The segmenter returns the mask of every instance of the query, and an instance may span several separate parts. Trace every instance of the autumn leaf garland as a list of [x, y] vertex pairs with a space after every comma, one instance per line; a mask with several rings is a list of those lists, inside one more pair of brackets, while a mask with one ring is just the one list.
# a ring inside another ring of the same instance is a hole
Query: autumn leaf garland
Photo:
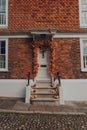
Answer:
[[48, 42], [40, 41], [35, 41], [32, 43], [33, 51], [33, 70], [34, 76], [35, 78], [38, 72], [38, 66], [39, 68], [38, 61], [38, 48], [42, 47], [40, 48], [44, 49], [42, 48], [46, 49], [49, 48], [50, 54], [49, 68], [49, 72], [52, 77], [55, 73], [55, 66], [56, 68], [55, 64], [55, 60], [56, 54], [55, 56], [56, 49], [56, 45], [57, 45], [55, 41], [54, 42], [52, 41], [46, 41]]

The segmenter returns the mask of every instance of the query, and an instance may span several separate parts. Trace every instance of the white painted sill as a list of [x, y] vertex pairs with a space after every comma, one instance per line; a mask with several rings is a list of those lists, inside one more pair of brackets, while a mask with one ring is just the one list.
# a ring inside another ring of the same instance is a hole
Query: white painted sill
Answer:
[[0, 69], [0, 72], [8, 72], [8, 69]]
[[80, 28], [87, 28], [87, 25], [80, 25]]
[[7, 28], [8, 28], [8, 25], [0, 25], [0, 29]]
[[82, 69], [81, 72], [87, 72], [87, 69]]

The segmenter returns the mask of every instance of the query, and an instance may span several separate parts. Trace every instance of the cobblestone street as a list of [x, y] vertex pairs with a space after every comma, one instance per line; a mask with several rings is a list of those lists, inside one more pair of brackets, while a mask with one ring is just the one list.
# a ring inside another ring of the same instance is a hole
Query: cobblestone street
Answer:
[[59, 114], [45, 114], [33, 113], [29, 114], [13, 113], [5, 113], [1, 112], [0, 115], [0, 130], [87, 130], [87, 117], [86, 113], [85, 115], [74, 115], [72, 114], [73, 115], [61, 114], [63, 115]]

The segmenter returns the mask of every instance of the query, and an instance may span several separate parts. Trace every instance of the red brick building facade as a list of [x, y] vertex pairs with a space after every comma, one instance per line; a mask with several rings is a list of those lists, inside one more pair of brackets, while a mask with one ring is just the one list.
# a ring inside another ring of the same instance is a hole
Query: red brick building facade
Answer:
[[[2, 39], [8, 39], [8, 47], [7, 68], [9, 68], [5, 71], [1, 71], [0, 74], [0, 79], [27, 79], [28, 72], [30, 72], [31, 76], [31, 78], [34, 78], [33, 67], [31, 66], [34, 66], [33, 61], [33, 54], [32, 45], [34, 41], [32, 43], [33, 35], [35, 35], [36, 34], [32, 34], [30, 30], [43, 30], [43, 32], [34, 32], [39, 34], [44, 34], [44, 30], [50, 30], [54, 29], [56, 30], [55, 34], [51, 34], [51, 41], [53, 45], [55, 41], [56, 42], [55, 61], [54, 59], [55, 69], [53, 76], [56, 77], [56, 73], [59, 72], [61, 76], [62, 79], [86, 79], [87, 77], [87, 66], [86, 68], [87, 63], [84, 59], [83, 52], [82, 50], [81, 52], [81, 37], [83, 42], [84, 42], [84, 37], [86, 42], [87, 33], [87, 29], [86, 26], [82, 25], [81, 20], [81, 16], [83, 19], [83, 14], [81, 14], [82, 8], [83, 10], [84, 5], [87, 6], [87, 2], [80, 0], [72, 0], [74, 1], [68, 0], [34, 0], [36, 1], [30, 0], [6, 0], [7, 3], [5, 3], [6, 9], [6, 25], [5, 23], [3, 27], [2, 25], [4, 24], [0, 24], [0, 37], [2, 42]], [[45, 32], [45, 35], [49, 35], [48, 32]], [[87, 25], [87, 23], [85, 20], [85, 24]], [[2, 3], [2, 7], [3, 9], [3, 5]], [[85, 51], [84, 53], [86, 53], [86, 49]]]
[[[21, 0], [20, 2], [16, 0], [9, 0], [8, 3], [8, 26], [5, 28], [1, 28], [0, 30], [0, 34], [4, 36], [6, 35], [10, 36], [21, 35], [25, 34], [29, 35], [29, 30], [33, 28], [37, 28], [41, 29], [48, 28], [55, 28], [57, 29], [57, 33], [76, 33], [87, 32], [87, 29], [80, 28], [79, 13], [79, 4], [78, 0], [70, 1], [71, 0], [66, 1], [66, 0], [61, 1], [57, 0], [45, 0], [44, 2], [41, 0], [32, 1], [27, 0], [23, 1]], [[56, 53], [56, 60], [55, 62], [57, 70], [55, 70], [60, 72], [62, 78], [86, 78], [87, 74], [81, 72], [80, 52], [79, 38], [64, 38], [61, 38], [57, 39], [52, 39], [57, 41], [58, 47]], [[27, 40], [29, 39], [27, 38], [9, 38], [8, 53], [8, 72], [4, 72], [0, 74], [0, 77], [9, 79], [12, 78], [19, 79], [23, 78], [27, 78], [27, 72], [30, 71], [31, 73], [32, 65], [32, 51], [30, 47], [31, 42]]]

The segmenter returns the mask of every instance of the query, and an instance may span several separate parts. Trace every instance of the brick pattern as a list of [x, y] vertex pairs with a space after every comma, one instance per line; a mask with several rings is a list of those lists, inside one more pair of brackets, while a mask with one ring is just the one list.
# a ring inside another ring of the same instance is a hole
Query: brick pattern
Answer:
[[[26, 39], [9, 39], [8, 52], [8, 72], [0, 72], [0, 78], [3, 79], [23, 79], [27, 78], [28, 74], [28, 72], [32, 73], [32, 49], [30, 48], [30, 44], [28, 40]], [[32, 78], [32, 75], [31, 76]]]
[[[76, 79], [83, 78], [81, 79], [87, 78], [87, 73], [85, 73], [81, 72], [80, 52], [80, 48], [79, 39], [59, 39], [54, 41], [57, 42], [56, 56], [55, 61], [56, 67], [55, 74], [56, 76], [56, 72], [59, 72], [62, 78], [67, 79]], [[29, 39], [9, 39], [8, 52], [8, 68], [9, 68], [8, 72], [0, 72], [0, 78], [3, 79], [26, 79], [29, 71], [31, 74], [31, 78], [33, 78], [32, 69], [32, 54], [31, 43], [27, 40]]]
[[55, 60], [56, 64], [56, 72], [58, 71], [60, 74], [62, 78], [67, 79], [81, 79], [79, 78], [83, 79], [87, 78], [87, 73], [85, 73], [81, 72], [81, 66], [80, 51], [80, 43], [79, 39], [58, 39], [60, 40], [56, 40], [58, 48], [57, 46], [56, 56], [57, 54], [56, 58], [56, 62]]
[[78, 0], [43, 0], [34, 0], [36, 1], [30, 0], [20, 0], [20, 2], [17, 0], [9, 0], [8, 23], [8, 28], [0, 29], [0, 32], [28, 32], [30, 28], [57, 28], [59, 32], [87, 32], [87, 29], [82, 29], [80, 28], [79, 17], [79, 7]]
[[[66, 0], [34, 0], [36, 1], [30, 0], [20, 0], [20, 2], [17, 0], [9, 0], [8, 21], [8, 27], [6, 28], [0, 28], [0, 33], [4, 32], [2, 33], [8, 32], [9, 34], [13, 32], [27, 32], [32, 28], [57, 28], [59, 32], [87, 32], [87, 29], [84, 29], [80, 28], [79, 19], [79, 13], [78, 0], [72, 0], [74, 1]], [[55, 62], [56, 66], [55, 75], [57, 71], [60, 73], [61, 77], [66, 79], [69, 78], [75, 79], [78, 78], [87, 78], [87, 73], [83, 73], [81, 72], [80, 53], [80, 48], [79, 39], [56, 39], [55, 42], [57, 42], [56, 58]], [[23, 79], [27, 78], [28, 71], [32, 73], [32, 50], [30, 46], [31, 43], [26, 39], [9, 39], [9, 44], [8, 53], [9, 51], [8, 59], [8, 63], [9, 71], [7, 72], [0, 72], [0, 78], [3, 79]], [[33, 77], [33, 75], [30, 76]]]

